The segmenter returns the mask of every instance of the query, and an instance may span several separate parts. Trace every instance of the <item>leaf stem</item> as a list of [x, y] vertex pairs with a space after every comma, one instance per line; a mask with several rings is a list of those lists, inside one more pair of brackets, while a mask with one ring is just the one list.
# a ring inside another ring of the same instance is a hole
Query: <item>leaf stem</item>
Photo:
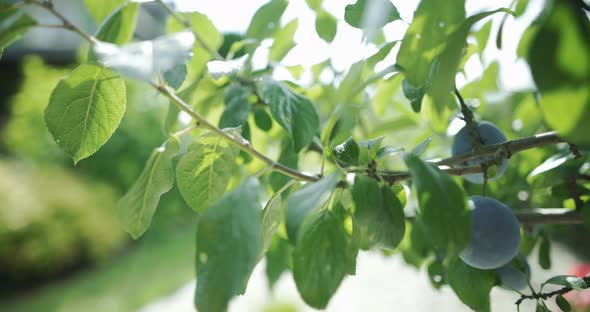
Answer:
[[153, 83], [150, 84], [168, 98], [183, 111], [193, 118], [196, 121], [204, 128], [219, 136], [248, 154], [264, 162], [274, 170], [297, 180], [314, 182], [320, 179], [314, 176], [310, 176], [285, 166], [267, 157], [252, 147], [249, 142], [243, 139], [236, 138], [230, 134], [222, 130], [206, 120], [203, 116], [196, 112], [185, 102], [180, 98], [166, 86]]
[[185, 26], [191, 30], [194, 35], [197, 42], [214, 58], [221, 61], [225, 60], [218, 52], [210, 47], [204, 40], [199, 33], [194, 30], [189, 20], [188, 20], [183, 17], [162, 0], [156, 0], [156, 2], [160, 4], [166, 11], [178, 21]]

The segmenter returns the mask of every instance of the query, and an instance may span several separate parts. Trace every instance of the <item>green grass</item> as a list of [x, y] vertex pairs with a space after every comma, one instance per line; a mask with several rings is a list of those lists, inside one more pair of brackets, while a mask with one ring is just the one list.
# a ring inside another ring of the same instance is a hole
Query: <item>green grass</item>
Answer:
[[194, 240], [195, 227], [191, 225], [178, 230], [154, 233], [139, 243], [127, 253], [94, 270], [77, 274], [72, 277], [49, 285], [45, 287], [17, 297], [0, 302], [0, 311], [25, 312], [49, 311], [68, 312], [133, 311], [156, 299], [172, 292], [194, 277]]

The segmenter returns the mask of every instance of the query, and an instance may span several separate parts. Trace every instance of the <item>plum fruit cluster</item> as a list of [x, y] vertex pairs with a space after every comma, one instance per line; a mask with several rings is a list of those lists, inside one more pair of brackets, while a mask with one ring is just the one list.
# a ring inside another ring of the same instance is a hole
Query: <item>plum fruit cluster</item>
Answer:
[[[508, 287], [520, 288], [522, 281], [512, 280], [508, 277], [514, 276], [513, 267], [509, 266], [509, 262], [518, 255], [521, 238], [520, 226], [518, 221], [511, 209], [502, 203], [492, 198], [483, 196], [472, 196], [467, 199], [471, 213], [471, 239], [467, 247], [460, 254], [460, 258], [467, 264], [478, 269], [498, 269], [499, 275], [505, 279]], [[506, 141], [506, 137], [498, 127], [489, 122], [481, 122], [476, 125], [481, 145], [502, 143]], [[456, 134], [452, 147], [453, 156], [473, 151], [473, 139], [466, 125]], [[465, 179], [473, 183], [484, 183], [484, 177], [483, 173], [463, 175]], [[497, 169], [495, 175], [488, 180], [496, 179], [503, 174], [507, 166], [508, 160], [504, 158]], [[489, 160], [489, 156], [467, 161], [466, 165], [476, 165]]]

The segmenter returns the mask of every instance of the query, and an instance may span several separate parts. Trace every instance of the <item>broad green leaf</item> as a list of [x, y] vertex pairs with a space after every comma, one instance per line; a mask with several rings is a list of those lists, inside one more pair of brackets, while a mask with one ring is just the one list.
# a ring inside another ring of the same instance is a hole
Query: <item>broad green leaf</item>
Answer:
[[578, 174], [580, 167], [584, 164], [585, 160], [583, 159], [574, 159], [570, 156], [565, 156], [557, 154], [546, 160], [535, 168], [527, 177], [527, 182], [537, 188], [549, 187], [561, 184], [569, 178]]
[[272, 288], [276, 283], [279, 279], [283, 272], [289, 270], [291, 259], [291, 247], [288, 241], [282, 238], [277, 235], [275, 235], [272, 240], [270, 247], [266, 253], [266, 266], [265, 270], [267, 279], [270, 287]]
[[466, 45], [466, 41], [472, 25], [484, 18], [496, 13], [501, 12], [511, 13], [511, 11], [504, 9], [498, 9], [498, 10], [481, 13], [469, 17], [448, 37], [445, 50], [440, 55], [435, 63], [429, 94], [431, 95], [434, 106], [439, 113], [450, 103], [452, 93], [455, 88], [455, 78], [463, 55], [463, 51]]
[[222, 114], [219, 124], [219, 128], [237, 127], [245, 125], [247, 121], [250, 112], [251, 106], [249, 98], [252, 94], [247, 88], [239, 85], [232, 85], [226, 89], [224, 96], [225, 108]]
[[517, 0], [515, 10], [515, 16], [518, 17], [524, 14], [528, 5], [529, 0]]
[[336, 35], [337, 31], [337, 22], [336, 18], [329, 13], [325, 11], [321, 10], [317, 14], [315, 22], [315, 28], [316, 32], [320, 38], [329, 43], [333, 41]]
[[542, 285], [548, 284], [568, 287], [577, 290], [582, 290], [588, 288], [587, 283], [581, 278], [577, 276], [569, 275], [557, 275], [559, 276], [554, 276], [545, 281]]
[[284, 12], [289, 2], [285, 0], [271, 0], [258, 9], [254, 15], [246, 32], [246, 37], [261, 40], [272, 35], [280, 25], [280, 19]]
[[294, 19], [286, 25], [281, 29], [277, 31], [275, 35], [273, 44], [270, 49], [269, 54], [269, 61], [280, 62], [289, 52], [296, 45], [293, 39], [296, 31], [298, 27], [298, 20]]
[[[115, 10], [112, 14], [107, 17], [97, 30], [94, 37], [101, 41], [121, 45], [126, 43], [132, 39], [134, 33], [139, 7], [139, 3], [127, 3]], [[88, 62], [92, 62], [96, 60], [96, 56], [91, 48], [88, 52]]]
[[106, 42], [113, 43], [119, 45], [126, 43], [132, 39], [135, 29], [139, 6], [139, 3], [127, 3], [118, 8], [109, 16], [104, 21], [99, 27], [95, 35], [96, 39]]
[[127, 1], [125, 0], [104, 0], [100, 1], [94, 0], [84, 0], [84, 1], [89, 12], [94, 19], [97, 24], [100, 24], [119, 7]]
[[401, 18], [397, 9], [389, 0], [357, 0], [355, 4], [350, 4], [345, 7], [345, 21], [350, 25], [356, 28], [361, 28], [372, 27], [376, 29], [380, 28], [393, 21], [401, 19]]
[[185, 64], [177, 64], [170, 69], [163, 73], [163, 77], [167, 84], [175, 90], [178, 90], [182, 85], [186, 78], [187, 74], [187, 68]]
[[254, 110], [254, 120], [257, 127], [262, 130], [266, 132], [270, 130], [272, 127], [272, 120], [264, 108], [259, 107], [255, 107]]
[[341, 176], [340, 172], [335, 172], [315, 182], [309, 182], [303, 187], [290, 195], [287, 201], [285, 211], [287, 233], [290, 241], [294, 243], [297, 241], [299, 230], [307, 217], [319, 211], [328, 201], [331, 195], [335, 190]]
[[[429, 88], [428, 83], [434, 61], [444, 50], [448, 39], [448, 35], [456, 29], [465, 19], [465, 15], [464, 0], [452, 0], [448, 1], [428, 0], [421, 1], [414, 15], [413, 21], [405, 34], [397, 58], [397, 62], [405, 71], [406, 80], [404, 93], [408, 99], [412, 100], [412, 106], [417, 113], [420, 109], [422, 96]], [[406, 92], [406, 90], [418, 90], [421, 92]]]
[[52, 93], [45, 111], [45, 121], [49, 130], [59, 147], [70, 155], [75, 163], [95, 153], [102, 145], [106, 143], [117, 128], [123, 116], [126, 106], [125, 84], [121, 78], [113, 72], [103, 67], [87, 64], [83, 64], [78, 67], [68, 76], [60, 81]]
[[222, 197], [232, 176], [238, 171], [238, 165], [236, 159], [238, 152], [234, 146], [232, 146], [221, 138], [207, 134], [198, 138], [188, 149], [185, 155], [180, 159], [176, 168], [177, 180], [178, 187], [182, 196], [190, 207], [198, 213], [202, 213], [206, 211], [210, 205]]
[[[584, 11], [573, 4], [561, 1], [554, 1], [546, 7], [546, 12], [539, 17], [540, 27], [534, 36], [530, 45], [527, 58], [535, 83], [541, 94], [540, 106], [546, 122], [562, 136], [570, 141], [583, 145], [590, 145], [590, 123], [586, 122], [590, 119], [590, 53], [590, 22]], [[567, 103], [566, 108], [563, 103]]]
[[258, 260], [261, 241], [261, 210], [259, 202], [260, 183], [254, 178], [249, 178], [232, 191], [226, 194], [199, 218], [197, 229], [196, 260], [196, 270], [197, 282], [195, 298], [195, 303], [198, 310], [203, 311], [221, 312], [226, 311], [229, 301], [235, 296], [243, 293], [245, 289], [249, 278]]
[[341, 144], [334, 147], [332, 151], [333, 155], [337, 158], [338, 162], [345, 166], [351, 165], [356, 166], [359, 164], [359, 147], [357, 142], [351, 137]]
[[416, 155], [410, 154], [405, 154], [404, 159], [409, 169], [418, 194], [419, 206], [419, 210], [417, 218], [424, 224], [424, 229], [433, 244], [438, 247], [445, 249], [449, 255], [459, 254], [470, 241], [471, 229], [471, 221], [465, 193], [461, 187], [449, 176], [434, 167], [423, 162]]
[[298, 152], [304, 147], [311, 143], [315, 135], [319, 130], [319, 119], [318, 114], [314, 106], [309, 99], [302, 95], [294, 92], [285, 85], [270, 78], [265, 78], [262, 83], [262, 95], [263, 99], [269, 106], [273, 118], [287, 131], [293, 142], [294, 152]]
[[557, 295], [555, 301], [556, 299], [556, 303], [560, 309], [564, 312], [568, 312], [571, 311], [571, 307], [568, 301], [561, 295]]
[[409, 152], [419, 157], [421, 157], [426, 150], [429, 146], [431, 141], [432, 141], [432, 136], [429, 136], [418, 144]]
[[356, 209], [354, 215], [355, 226], [359, 226], [361, 230], [364, 240], [368, 242], [371, 246], [393, 249], [401, 242], [405, 232], [405, 217], [402, 204], [398, 199], [393, 191], [386, 185], [381, 186], [377, 181], [370, 177], [366, 176], [357, 175], [353, 186], [352, 193]]
[[174, 171], [172, 165], [172, 158], [178, 154], [180, 148], [179, 141], [174, 138], [170, 138], [167, 142], [153, 151], [139, 177], [131, 188], [122, 198], [118, 204], [118, 217], [124, 229], [135, 239], [139, 238], [148, 228], [158, 205], [161, 195], [169, 191], [172, 187], [174, 183]]
[[281, 192], [276, 192], [267, 203], [264, 209], [264, 212], [262, 220], [261, 231], [262, 241], [261, 256], [263, 256], [266, 252], [270, 246], [274, 236], [281, 222], [284, 218], [284, 215], [282, 203], [282, 197]]
[[[182, 15], [182, 16], [188, 20], [192, 27], [192, 31], [198, 35], [202, 42], [216, 52], [223, 44], [223, 37], [209, 18], [204, 14], [197, 12], [192, 12]], [[208, 61], [214, 58], [201, 44], [201, 41], [196, 41], [192, 50], [193, 57], [187, 65], [188, 73], [188, 79], [191, 80], [196, 79], [205, 69]], [[183, 24], [177, 21], [174, 17], [170, 17], [167, 22], [167, 26], [166, 28], [168, 33], [173, 33], [181, 31], [187, 28]]]
[[36, 26], [39, 23], [33, 18], [31, 16], [16, 9], [11, 8], [5, 11], [0, 11], [1, 16], [0, 23], [0, 49], [6, 48], [10, 45], [15, 41], [19, 39], [32, 27]]
[[332, 211], [326, 210], [315, 215], [309, 220], [303, 226], [293, 252], [293, 277], [298, 290], [304, 301], [313, 308], [324, 309], [349, 270], [348, 251], [350, 240], [341, 220]]
[[381, 136], [376, 138], [367, 141], [363, 141], [357, 143], [360, 147], [359, 158], [360, 163], [367, 164], [376, 159], [379, 151], [381, 148], [381, 144], [385, 137]]
[[458, 258], [454, 258], [449, 265], [447, 272], [447, 281], [460, 300], [475, 311], [490, 311], [490, 300], [489, 295], [491, 290], [495, 283], [495, 274], [493, 270], [483, 270], [474, 268], [466, 264]]

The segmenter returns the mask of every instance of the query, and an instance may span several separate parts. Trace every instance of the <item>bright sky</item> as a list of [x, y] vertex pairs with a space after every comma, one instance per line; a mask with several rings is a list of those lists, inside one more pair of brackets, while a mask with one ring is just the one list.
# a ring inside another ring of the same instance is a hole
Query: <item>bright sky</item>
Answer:
[[[339, 19], [337, 36], [332, 44], [327, 44], [316, 35], [314, 27], [315, 16], [313, 11], [309, 9], [303, 0], [291, 0], [282, 21], [283, 25], [295, 18], [299, 18], [299, 27], [295, 37], [298, 46], [291, 51], [284, 60], [284, 65], [296, 65], [300, 64], [306, 67], [331, 57], [335, 66], [339, 70], [345, 70], [354, 62], [359, 60], [374, 52], [375, 48], [362, 42], [362, 32], [348, 25], [343, 21], [344, 9], [347, 4], [356, 2], [353, 0], [323, 0], [323, 7]], [[495, 60], [500, 61], [500, 81], [503, 88], [509, 90], [515, 90], [533, 87], [529, 71], [524, 60], [516, 60], [516, 49], [520, 38], [525, 29], [542, 8], [543, 0], [530, 0], [529, 6], [523, 16], [517, 19], [509, 17], [504, 27], [503, 38], [503, 51], [498, 51], [495, 46], [494, 37], [490, 38], [488, 46], [484, 56], [484, 63], [488, 64]], [[267, 2], [266, 0], [225, 0], [209, 1], [175, 0], [178, 9], [188, 11], [196, 10], [209, 16], [219, 30], [224, 31], [244, 32], [257, 8]], [[466, 6], [467, 14], [472, 15], [479, 12], [508, 6], [512, 0], [484, 1], [468, 0]], [[410, 22], [414, 11], [418, 4], [418, 0], [393, 0], [392, 2], [398, 9], [403, 19]], [[397, 21], [387, 25], [384, 29], [385, 34], [388, 41], [401, 39], [408, 26], [407, 22]], [[468, 80], [472, 80], [481, 74], [481, 66], [475, 58], [467, 63]], [[494, 21], [492, 35], [496, 33], [502, 14], [497, 14], [492, 17]], [[457, 81], [459, 85], [464, 83], [465, 79], [458, 77]], [[482, 23], [478, 23], [475, 28], [481, 27]]]

